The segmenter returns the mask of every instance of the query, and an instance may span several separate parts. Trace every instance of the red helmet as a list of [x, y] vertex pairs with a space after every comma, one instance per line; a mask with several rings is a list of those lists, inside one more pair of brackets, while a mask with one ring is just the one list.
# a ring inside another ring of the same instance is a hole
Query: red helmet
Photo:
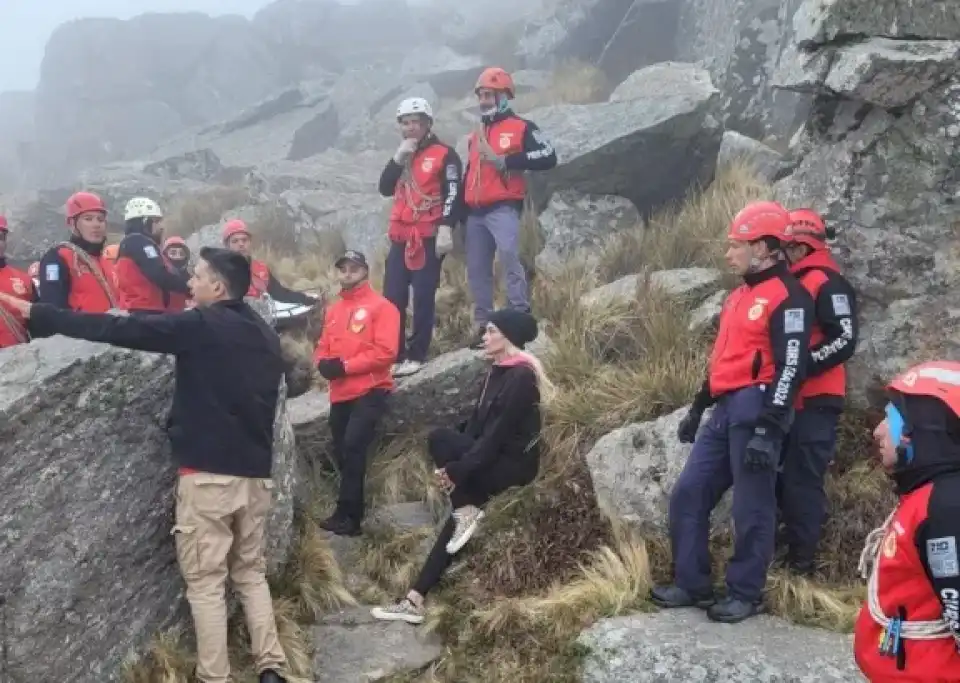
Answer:
[[824, 248], [826, 241], [830, 236], [822, 218], [814, 209], [803, 208], [790, 211], [791, 224], [787, 230], [786, 242], [806, 245], [815, 250]]
[[509, 98], [513, 98], [515, 93], [515, 87], [512, 77], [504, 69], [497, 67], [491, 67], [484, 70], [479, 76], [475, 86], [475, 93], [481, 89], [486, 89], [505, 92]]
[[5, 216], [0, 215], [0, 231], [7, 232], [9, 231], [9, 227], [8, 222]]
[[239, 234], [245, 234], [249, 236], [251, 234], [244, 221], [237, 219], [229, 220], [223, 227], [222, 234], [222, 240], [225, 245], [228, 242], [232, 236]]
[[960, 363], [948, 361], [932, 361], [917, 365], [894, 378], [890, 383], [887, 388], [902, 394], [937, 398], [947, 406], [953, 414], [960, 418]]
[[790, 214], [783, 206], [776, 202], [770, 201], [757, 201], [749, 204], [738, 213], [731, 222], [727, 236], [729, 240], [752, 242], [767, 237], [785, 239], [786, 230], [790, 225]]
[[38, 278], [40, 269], [40, 261], [33, 261], [28, 268], [28, 275], [32, 278]]
[[180, 246], [186, 248], [187, 244], [183, 238], [178, 236], [172, 236], [167, 239], [163, 242], [162, 248], [164, 251], [168, 248], [172, 246]]
[[89, 212], [102, 212], [105, 216], [107, 212], [106, 207], [101, 198], [95, 194], [81, 191], [74, 194], [69, 197], [66, 202], [66, 213], [67, 223], [69, 224], [80, 215]]

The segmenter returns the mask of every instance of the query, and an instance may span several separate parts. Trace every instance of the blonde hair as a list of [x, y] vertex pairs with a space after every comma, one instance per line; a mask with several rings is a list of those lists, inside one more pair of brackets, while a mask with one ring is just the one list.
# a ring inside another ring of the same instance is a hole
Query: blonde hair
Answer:
[[535, 374], [540, 395], [540, 400], [541, 404], [546, 404], [552, 401], [557, 392], [557, 388], [548, 377], [545, 369], [542, 363], [536, 356], [529, 352], [518, 348], [506, 339], [506, 355], [509, 357], [520, 357], [531, 366]]

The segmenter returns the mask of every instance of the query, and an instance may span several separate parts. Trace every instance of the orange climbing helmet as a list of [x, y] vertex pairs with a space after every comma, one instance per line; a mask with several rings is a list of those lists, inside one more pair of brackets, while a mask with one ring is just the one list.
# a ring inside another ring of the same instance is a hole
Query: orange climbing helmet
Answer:
[[164, 251], [168, 248], [172, 246], [178, 246], [186, 248], [187, 246], [186, 241], [182, 237], [176, 236], [172, 236], [167, 239], [163, 242], [162, 248]]
[[491, 67], [486, 69], [479, 75], [475, 87], [475, 93], [482, 89], [487, 89], [500, 92], [505, 92], [508, 98], [514, 98], [515, 94], [515, 89], [514, 82], [510, 74], [500, 67]]
[[239, 219], [232, 219], [225, 224], [222, 231], [222, 240], [225, 245], [234, 235], [241, 234], [251, 235], [245, 222]]
[[803, 244], [815, 250], [824, 248], [828, 239], [833, 237], [832, 231], [827, 228], [821, 216], [813, 209], [801, 208], [790, 211], [791, 224], [787, 230], [786, 241], [796, 244]]
[[886, 388], [904, 395], [924, 396], [936, 398], [946, 405], [953, 414], [960, 418], [960, 363], [949, 361], [929, 361], [912, 367], [894, 378]]
[[84, 213], [91, 212], [100, 212], [106, 215], [107, 211], [105, 204], [99, 196], [89, 192], [81, 191], [72, 195], [67, 199], [65, 207], [67, 223], [70, 224], [79, 216]]
[[791, 225], [790, 214], [780, 203], [771, 201], [756, 201], [746, 205], [731, 221], [727, 237], [731, 240], [751, 242], [770, 237], [780, 240], [786, 239], [787, 228]]

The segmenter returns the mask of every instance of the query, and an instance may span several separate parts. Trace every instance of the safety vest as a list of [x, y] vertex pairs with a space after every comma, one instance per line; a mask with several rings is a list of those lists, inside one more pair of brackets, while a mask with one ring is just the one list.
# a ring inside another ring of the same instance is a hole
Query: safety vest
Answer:
[[769, 384], [776, 375], [770, 335], [770, 315], [790, 294], [780, 278], [774, 275], [752, 286], [745, 283], [733, 291], [724, 302], [721, 312], [718, 332], [710, 358], [709, 375], [709, 384], [712, 395], [716, 396], [748, 387]]
[[415, 155], [405, 168], [394, 192], [394, 201], [389, 220], [389, 236], [392, 241], [399, 242], [407, 241], [414, 233], [423, 238], [435, 236], [436, 226], [443, 214], [442, 195], [442, 185], [444, 177], [444, 165], [448, 151], [446, 146], [438, 142], [429, 145]]
[[[0, 349], [30, 341], [30, 336], [27, 329], [27, 323], [21, 314], [16, 310], [0, 304]], [[28, 301], [32, 300], [33, 284], [29, 275], [15, 268], [9, 266], [0, 267], [0, 292]]]
[[[182, 302], [177, 308], [174, 299], [175, 295], [185, 301], [184, 295], [171, 293], [162, 289], [148, 279], [133, 260], [125, 256], [121, 256], [114, 264], [116, 284], [120, 297], [121, 307], [126, 310], [154, 311], [159, 312], [184, 310]], [[174, 268], [167, 257], [159, 254], [167, 270], [173, 272]]]
[[483, 128], [485, 136], [482, 140], [476, 131], [470, 134], [468, 141], [468, 166], [465, 181], [465, 200], [468, 206], [475, 208], [484, 207], [504, 201], [523, 201], [526, 193], [526, 179], [522, 173], [509, 171], [501, 173], [493, 163], [481, 160], [481, 147], [488, 146], [497, 156], [506, 156], [522, 152], [527, 123], [519, 117], [510, 116]]
[[62, 243], [58, 248], [58, 254], [66, 265], [70, 276], [70, 291], [68, 297], [68, 305], [71, 310], [83, 312], [102, 313], [119, 306], [119, 296], [115, 285], [116, 279], [113, 261], [103, 256], [92, 256], [77, 246], [70, 243]]
[[[814, 301], [818, 299], [821, 287], [829, 281], [829, 277], [824, 270], [840, 274], [840, 268], [827, 251], [815, 251], [795, 265], [790, 269], [798, 272], [803, 271], [799, 278], [800, 282], [810, 294]], [[802, 384], [797, 400], [800, 407], [804, 399], [819, 396], [844, 396], [846, 389], [846, 374], [845, 365], [841, 364], [815, 376], [811, 376]], [[811, 334], [811, 348], [821, 343], [826, 339], [820, 324], [814, 324]]]
[[257, 260], [251, 260], [251, 283], [247, 293], [247, 297], [260, 297], [266, 294], [270, 278], [270, 272], [269, 268], [264, 262]]

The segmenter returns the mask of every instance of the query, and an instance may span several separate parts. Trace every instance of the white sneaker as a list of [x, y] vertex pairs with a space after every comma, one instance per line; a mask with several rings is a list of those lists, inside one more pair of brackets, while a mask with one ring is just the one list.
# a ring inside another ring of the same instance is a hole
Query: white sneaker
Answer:
[[452, 513], [455, 523], [455, 528], [450, 540], [446, 546], [447, 554], [455, 554], [469, 541], [476, 531], [479, 523], [484, 515], [483, 511], [476, 507], [472, 506], [466, 506], [456, 510]]
[[392, 371], [394, 376], [399, 377], [403, 377], [412, 375], [416, 373], [421, 369], [423, 364], [417, 361], [406, 360], [399, 364], [395, 364]]
[[375, 619], [387, 621], [401, 621], [415, 625], [420, 624], [424, 621], [425, 616], [425, 612], [424, 608], [416, 606], [409, 598], [404, 598], [393, 605], [386, 607], [375, 607], [371, 609], [371, 614]]

